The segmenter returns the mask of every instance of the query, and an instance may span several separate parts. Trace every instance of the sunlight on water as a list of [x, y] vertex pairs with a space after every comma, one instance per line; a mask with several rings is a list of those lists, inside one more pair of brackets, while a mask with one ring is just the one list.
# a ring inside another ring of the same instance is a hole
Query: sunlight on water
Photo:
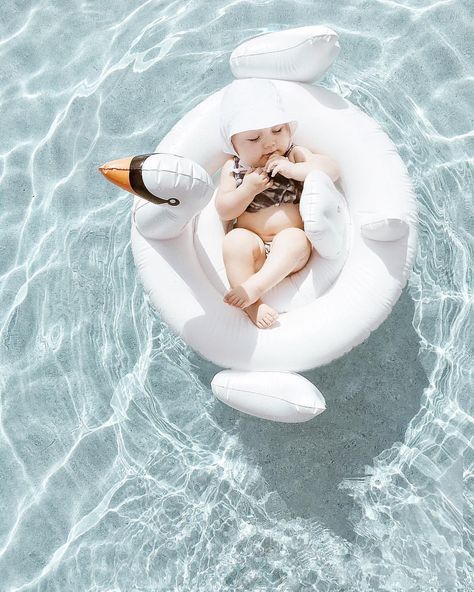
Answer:
[[[461, 591], [472, 589], [472, 543], [467, 525], [472, 519], [472, 415], [471, 404], [473, 356], [472, 64], [467, 49], [472, 37], [472, 12], [467, 2], [416, 0], [338, 3], [294, 1], [131, 2], [60, 4], [46, 0], [39, 4], [6, 2], [0, 23], [0, 70], [3, 132], [0, 138], [1, 227], [0, 288], [0, 503], [0, 589], [56, 591], [342, 591]], [[139, 283], [130, 248], [130, 197], [100, 178], [96, 167], [112, 158], [148, 152], [186, 112], [232, 79], [228, 59], [233, 47], [258, 34], [311, 24], [327, 24], [340, 34], [341, 55], [321, 83], [356, 104], [380, 123], [395, 143], [413, 179], [419, 206], [419, 246], [407, 289], [387, 321], [364, 344], [340, 360], [309, 375], [328, 397], [328, 412], [303, 426], [272, 424], [229, 410], [213, 397], [208, 383], [218, 368], [199, 358], [159, 319]]]

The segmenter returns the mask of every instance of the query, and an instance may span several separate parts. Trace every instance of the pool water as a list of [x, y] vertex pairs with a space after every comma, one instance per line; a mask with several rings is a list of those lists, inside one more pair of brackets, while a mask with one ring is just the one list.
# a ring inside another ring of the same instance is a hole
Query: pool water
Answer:
[[[473, 517], [472, 481], [473, 255], [472, 6], [468, 1], [391, 0], [338, 2], [296, 0], [169, 2], [39, 2], [6, 0], [0, 22], [0, 92], [2, 119], [0, 142], [1, 223], [0, 260], [0, 590], [127, 592], [315, 591], [466, 591], [473, 588], [472, 542], [468, 526]], [[239, 413], [215, 399], [208, 384], [219, 368], [198, 356], [162, 321], [145, 296], [132, 257], [130, 243], [131, 196], [103, 180], [96, 167], [113, 158], [150, 152], [184, 113], [233, 79], [227, 62], [234, 46], [259, 34], [312, 24], [324, 24], [339, 32], [342, 53], [320, 84], [344, 96], [378, 121], [395, 143], [413, 181], [419, 205], [419, 244], [413, 272], [389, 318], [359, 347], [327, 366], [303, 374], [325, 394], [328, 410], [306, 424], [276, 424]]]

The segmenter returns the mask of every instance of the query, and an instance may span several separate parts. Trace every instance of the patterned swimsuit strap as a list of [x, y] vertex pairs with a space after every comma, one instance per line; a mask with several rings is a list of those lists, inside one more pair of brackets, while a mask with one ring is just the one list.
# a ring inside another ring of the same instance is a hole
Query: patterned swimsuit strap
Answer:
[[288, 157], [289, 154], [294, 147], [296, 145], [293, 143], [292, 142], [290, 146], [287, 150], [284, 155], [284, 157]]

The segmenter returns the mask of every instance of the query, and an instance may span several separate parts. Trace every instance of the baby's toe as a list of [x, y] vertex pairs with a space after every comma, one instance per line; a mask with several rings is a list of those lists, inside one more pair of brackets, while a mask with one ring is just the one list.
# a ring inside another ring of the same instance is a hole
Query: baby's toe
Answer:
[[278, 313], [271, 313], [270, 318], [270, 323], [271, 325], [275, 323], [278, 318]]

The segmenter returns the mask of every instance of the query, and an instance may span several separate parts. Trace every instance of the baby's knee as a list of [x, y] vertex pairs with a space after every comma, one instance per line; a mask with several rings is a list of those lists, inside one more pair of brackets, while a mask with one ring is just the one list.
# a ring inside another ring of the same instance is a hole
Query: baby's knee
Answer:
[[224, 258], [236, 254], [250, 254], [254, 257], [258, 257], [261, 251], [263, 251], [263, 242], [258, 235], [244, 228], [235, 228], [224, 236], [223, 245], [223, 250]]
[[292, 227], [281, 231], [274, 237], [273, 241], [284, 241], [286, 249], [297, 255], [312, 251], [311, 250], [311, 244], [303, 229]]
[[223, 242], [223, 246], [224, 250], [232, 250], [236, 247], [240, 247], [251, 242], [250, 232], [248, 230], [241, 228], [234, 228], [227, 233], [224, 237]]

